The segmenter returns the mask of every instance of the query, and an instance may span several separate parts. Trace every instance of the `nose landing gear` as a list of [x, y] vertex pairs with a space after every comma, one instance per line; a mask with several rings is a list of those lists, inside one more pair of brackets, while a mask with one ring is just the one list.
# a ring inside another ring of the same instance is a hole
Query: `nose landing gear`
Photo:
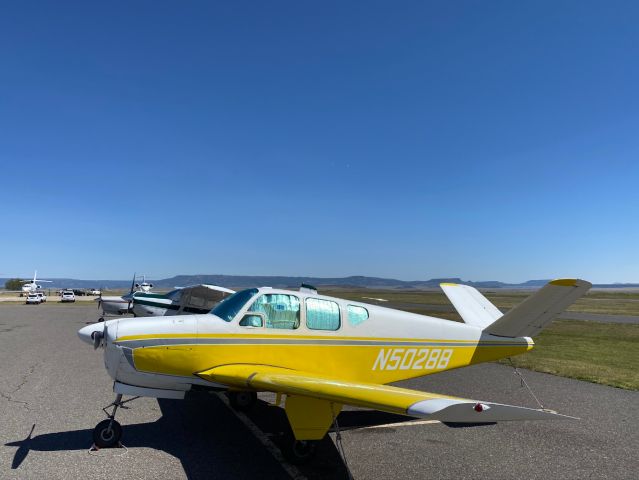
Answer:
[[[117, 394], [114, 402], [103, 408], [104, 411], [108, 418], [98, 423], [93, 431], [93, 437], [94, 445], [99, 448], [107, 448], [121, 446], [120, 441], [122, 437], [122, 426], [114, 419], [118, 408], [128, 408], [123, 405], [138, 398], [137, 396], [124, 401], [122, 400], [123, 394]], [[112, 412], [109, 414], [107, 409], [112, 406], [113, 408]]]
[[107, 419], [98, 423], [94, 429], [93, 434], [94, 445], [101, 448], [107, 448], [119, 446], [122, 435], [122, 427], [115, 419]]

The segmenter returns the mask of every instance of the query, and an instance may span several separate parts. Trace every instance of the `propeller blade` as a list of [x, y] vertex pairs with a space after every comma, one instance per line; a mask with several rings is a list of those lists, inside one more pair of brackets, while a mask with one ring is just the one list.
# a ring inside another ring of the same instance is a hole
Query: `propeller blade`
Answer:
[[135, 284], [136, 274], [134, 271], [134, 277], [133, 275], [132, 283], [130, 288], [130, 292], [128, 293], [133, 293]]

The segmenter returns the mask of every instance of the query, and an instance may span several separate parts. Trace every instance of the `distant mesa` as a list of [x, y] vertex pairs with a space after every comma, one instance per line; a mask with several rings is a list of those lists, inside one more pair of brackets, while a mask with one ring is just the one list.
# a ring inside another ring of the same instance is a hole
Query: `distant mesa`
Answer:
[[[539, 288], [547, 283], [550, 279], [531, 280], [521, 283], [507, 283], [494, 280], [488, 281], [466, 281], [457, 277], [407, 281], [387, 278], [360, 276], [338, 277], [305, 277], [283, 276], [253, 276], [210, 274], [201, 274], [197, 275], [180, 275], [165, 279], [155, 280], [148, 280], [157, 288], [163, 290], [172, 289], [176, 286], [185, 286], [203, 283], [233, 288], [242, 288], [266, 286], [277, 288], [297, 288], [303, 283], [320, 287], [359, 288], [405, 289], [438, 289], [440, 283], [455, 283], [469, 285], [477, 288], [492, 289]], [[131, 280], [82, 280], [67, 278], [51, 278], [52, 283], [46, 285], [46, 289], [69, 288], [85, 288], [126, 289], [130, 287]], [[624, 284], [594, 284], [599, 288], [639, 288], [639, 283], [626, 283]], [[4, 285], [6, 278], [0, 278], [0, 285]]]

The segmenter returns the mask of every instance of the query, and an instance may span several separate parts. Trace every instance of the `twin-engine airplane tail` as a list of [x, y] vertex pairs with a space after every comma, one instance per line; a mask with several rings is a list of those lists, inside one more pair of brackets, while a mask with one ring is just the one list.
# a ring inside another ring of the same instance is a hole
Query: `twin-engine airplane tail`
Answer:
[[587, 281], [576, 279], [558, 279], [550, 282], [537, 292], [509, 311], [505, 315], [475, 288], [465, 285], [445, 283], [440, 285], [444, 292], [460, 315], [466, 324], [479, 327], [486, 333], [493, 335], [505, 337], [532, 337], [538, 334], [543, 328], [564, 311], [586, 292], [592, 285]]

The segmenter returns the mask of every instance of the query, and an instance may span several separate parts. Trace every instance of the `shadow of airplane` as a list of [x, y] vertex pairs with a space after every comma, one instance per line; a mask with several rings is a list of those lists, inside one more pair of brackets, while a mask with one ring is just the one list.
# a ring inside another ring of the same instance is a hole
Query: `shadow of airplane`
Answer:
[[5, 444], [8, 446], [17, 446], [19, 447], [14, 456], [12, 463], [12, 469], [17, 469], [29, 453], [30, 447], [31, 442], [33, 441], [31, 437], [35, 428], [36, 424], [33, 424], [30, 431], [28, 435], [24, 440], [16, 442]]
[[[124, 433], [122, 441], [128, 448], [145, 447], [164, 451], [180, 460], [188, 479], [211, 478], [213, 471], [215, 478], [291, 478], [280, 464], [236, 416], [230, 413], [227, 406], [216, 396], [205, 392], [191, 392], [182, 400], [158, 399], [162, 415], [156, 422], [124, 425]], [[50, 452], [55, 451], [88, 450], [92, 442], [92, 428], [79, 430], [41, 434], [32, 438], [35, 423], [26, 438], [4, 445], [18, 448], [14, 455], [11, 468], [16, 470], [24, 462], [30, 451]], [[327, 436], [318, 446], [317, 456], [308, 464], [299, 468], [307, 478], [337, 479], [348, 478], [348, 473], [340, 455], [331, 439]], [[277, 446], [283, 434], [289, 428], [284, 409], [259, 401], [248, 416]], [[341, 430], [412, 420], [407, 417], [372, 411], [343, 411], [338, 418]]]

